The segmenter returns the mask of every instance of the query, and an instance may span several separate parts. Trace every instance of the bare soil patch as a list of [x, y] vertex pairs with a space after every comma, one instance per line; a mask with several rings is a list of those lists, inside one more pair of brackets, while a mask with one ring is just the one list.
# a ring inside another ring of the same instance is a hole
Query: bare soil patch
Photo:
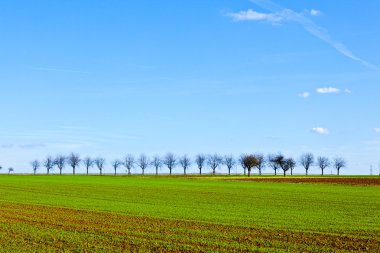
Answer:
[[286, 177], [257, 177], [253, 176], [249, 178], [237, 178], [232, 180], [255, 181], [281, 182], [296, 183], [314, 183], [333, 184], [337, 184], [358, 185], [369, 185], [380, 186], [380, 178], [370, 177], [290, 177], [292, 176]]

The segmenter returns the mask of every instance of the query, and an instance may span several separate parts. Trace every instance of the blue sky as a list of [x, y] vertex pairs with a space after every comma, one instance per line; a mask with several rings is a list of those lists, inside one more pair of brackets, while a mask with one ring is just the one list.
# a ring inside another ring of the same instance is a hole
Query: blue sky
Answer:
[[[377, 112], [380, 107], [380, 35], [379, 20], [380, 2], [376, 0], [302, 1], [297, 0], [277, 1], [256, 0], [222, 1], [102, 1], [98, 0], [66, 1], [7, 1], [0, 2], [0, 85], [1, 89], [0, 164], [5, 168], [14, 167], [16, 172], [30, 172], [29, 162], [34, 158], [42, 159], [49, 155], [77, 152], [82, 155], [103, 156], [109, 161], [129, 153], [164, 154], [170, 151], [179, 155], [203, 153], [239, 154], [243, 152], [283, 153], [296, 158], [305, 151], [333, 158], [341, 154], [348, 162], [348, 167], [341, 172], [348, 174], [368, 174], [371, 163], [375, 172], [379, 172], [380, 154], [380, 120]], [[112, 171], [108, 163], [105, 171]]]

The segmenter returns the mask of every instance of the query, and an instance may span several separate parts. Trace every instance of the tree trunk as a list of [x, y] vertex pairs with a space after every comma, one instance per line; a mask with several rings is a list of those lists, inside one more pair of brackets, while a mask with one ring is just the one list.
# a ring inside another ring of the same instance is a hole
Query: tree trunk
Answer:
[[184, 175], [186, 175], [186, 168], [184, 168]]
[[230, 172], [231, 168], [228, 168], [228, 175], [230, 175]]
[[158, 167], [156, 167], [156, 175], [158, 175]]
[[47, 175], [49, 175], [49, 169], [47, 169]]
[[169, 167], [170, 175], [172, 175], [172, 169], [170, 168]]
[[244, 168], [244, 177], [246, 174], [246, 168]]
[[322, 171], [322, 177], [324, 174], [324, 169], [320, 170]]
[[339, 177], [339, 169], [337, 169], [337, 174]]
[[60, 175], [62, 175], [62, 168], [58, 169], [60, 170]]
[[75, 167], [73, 167], [73, 175], [75, 175]]
[[98, 169], [100, 170], [100, 175], [102, 175], [102, 169]]
[[275, 177], [277, 174], [277, 169], [274, 169], [275, 173]]
[[293, 169], [291, 169], [291, 177], [293, 174]]
[[284, 169], [284, 178], [286, 175], [286, 171]]
[[251, 171], [252, 170], [248, 169], [248, 177], [250, 177]]
[[261, 169], [259, 169], [259, 174], [261, 177], [262, 172], [261, 174]]
[[213, 175], [215, 175], [215, 168], [213, 168]]
[[129, 167], [128, 170], [128, 175], [131, 175], [131, 171]]
[[201, 172], [198, 174], [202, 175], [202, 168], [199, 168], [199, 172]]
[[115, 168], [114, 168], [114, 173], [115, 177], [117, 173], [117, 169]]
[[306, 169], [306, 175], [308, 175], [308, 169]]
[[87, 166], [86, 170], [87, 176], [89, 173], [89, 168]]

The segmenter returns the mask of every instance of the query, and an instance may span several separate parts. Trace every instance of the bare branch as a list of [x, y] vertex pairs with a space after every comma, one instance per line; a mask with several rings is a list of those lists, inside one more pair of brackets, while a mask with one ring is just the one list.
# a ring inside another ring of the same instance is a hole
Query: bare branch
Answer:
[[80, 159], [79, 155], [74, 153], [71, 153], [68, 157], [68, 162], [70, 166], [71, 166], [73, 170], [73, 174], [75, 174], [75, 170], [78, 165], [79, 165], [81, 160]]
[[124, 159], [124, 165], [126, 168], [129, 176], [131, 174], [131, 170], [134, 166], [135, 162], [135, 159], [133, 155], [131, 154], [127, 154], [125, 158]]
[[212, 174], [215, 175], [217, 167], [221, 164], [223, 160], [222, 159], [218, 154], [213, 154], [215, 155], [209, 155], [207, 159], [207, 164], [211, 167], [212, 171]]
[[94, 163], [95, 161], [89, 157], [85, 157], [82, 162], [83, 162], [83, 163], [86, 168], [86, 172], [88, 176], [89, 173], [89, 168], [94, 166]]
[[179, 159], [179, 162], [180, 164], [184, 170], [184, 175], [186, 175], [186, 171], [189, 166], [191, 165], [191, 161], [187, 155], [185, 155]]
[[175, 155], [171, 153], [168, 153], [165, 157], [163, 161], [163, 162], [168, 168], [171, 176], [172, 172], [172, 170], [176, 165], [176, 161], [177, 163]]
[[149, 164], [149, 160], [145, 154], [141, 154], [138, 159], [138, 166], [142, 169], [142, 173], [144, 176], [144, 172], [147, 167]]
[[319, 156], [317, 159], [318, 166], [319, 166], [322, 172], [322, 175], [324, 175], [324, 172], [325, 168], [329, 167], [331, 164], [328, 158], [326, 157]]
[[105, 159], [101, 157], [99, 157], [95, 159], [95, 163], [98, 169], [99, 169], [100, 175], [102, 175], [102, 171], [105, 163]]
[[112, 163], [112, 165], [114, 169], [114, 175], [118, 174], [117, 173], [117, 168], [123, 164], [120, 160], [114, 160]]
[[311, 165], [312, 166], [314, 163], [314, 155], [311, 153], [304, 153], [306, 154], [302, 154], [300, 158], [300, 164], [305, 168], [306, 174], [307, 175], [308, 175], [308, 171]]
[[197, 156], [196, 154], [195, 161], [199, 170], [200, 176], [202, 173], [202, 169], [204, 166], [206, 160], [206, 156], [203, 154], [198, 154]]
[[156, 173], [157, 176], [158, 174], [158, 170], [162, 167], [163, 163], [162, 159], [157, 155], [155, 157], [154, 155], [153, 161], [152, 159], [151, 165], [155, 167]]
[[231, 169], [235, 166], [236, 162], [233, 156], [231, 155], [226, 155], [224, 158], [224, 163], [227, 167], [228, 169], [228, 173], [230, 176], [231, 172]]
[[31, 162], [31, 165], [33, 169], [33, 173], [36, 174], [36, 172], [40, 167], [41, 165], [39, 161], [37, 160], [35, 160]]
[[334, 167], [335, 167], [337, 171], [337, 172], [338, 177], [340, 173], [340, 169], [346, 167], [347, 164], [345, 160], [343, 160], [345, 159], [341, 157], [337, 157], [335, 158], [334, 159]]

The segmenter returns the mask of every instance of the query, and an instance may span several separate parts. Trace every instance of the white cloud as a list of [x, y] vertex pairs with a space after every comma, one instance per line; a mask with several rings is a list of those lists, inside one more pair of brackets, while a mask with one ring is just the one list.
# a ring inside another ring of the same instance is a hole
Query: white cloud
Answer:
[[312, 16], [319, 16], [321, 13], [319, 10], [311, 9], [310, 14]]
[[341, 91], [337, 88], [329, 87], [325, 87], [323, 88], [317, 88], [316, 91], [318, 93], [324, 93], [322, 94], [331, 93], [337, 93]]
[[344, 92], [350, 94], [353, 92], [349, 89], [345, 89]]
[[251, 9], [246, 10], [248, 11], [242, 11], [234, 13], [227, 13], [227, 16], [231, 17], [234, 21], [268, 21], [272, 23], [276, 23], [281, 21], [283, 19], [280, 15], [276, 14], [272, 14], [264, 13], [257, 12]]
[[356, 56], [342, 43], [333, 39], [325, 28], [321, 27], [317, 25], [310, 19], [306, 17], [304, 13], [299, 13], [292, 10], [283, 7], [274, 3], [269, 0], [250, 0], [255, 4], [263, 8], [273, 12], [267, 14], [255, 12], [250, 9], [246, 11], [239, 11], [241, 12], [226, 14], [231, 17], [236, 21], [251, 20], [266, 20], [271, 22], [275, 24], [283, 20], [296, 22], [302, 25], [305, 30], [317, 38], [321, 40], [326, 43], [332, 47], [338, 52], [346, 57], [351, 59], [363, 65], [368, 68], [373, 70], [380, 71], [380, 67], [372, 64]]
[[312, 127], [312, 131], [317, 134], [324, 135], [325, 135], [329, 134], [329, 130], [325, 128], [319, 127], [314, 127], [313, 129]]
[[380, 128], [375, 128], [373, 129], [375, 133], [380, 133]]
[[299, 93], [298, 96], [304, 98], [308, 98], [310, 95], [310, 93], [308, 92], [302, 92], [304, 93]]

